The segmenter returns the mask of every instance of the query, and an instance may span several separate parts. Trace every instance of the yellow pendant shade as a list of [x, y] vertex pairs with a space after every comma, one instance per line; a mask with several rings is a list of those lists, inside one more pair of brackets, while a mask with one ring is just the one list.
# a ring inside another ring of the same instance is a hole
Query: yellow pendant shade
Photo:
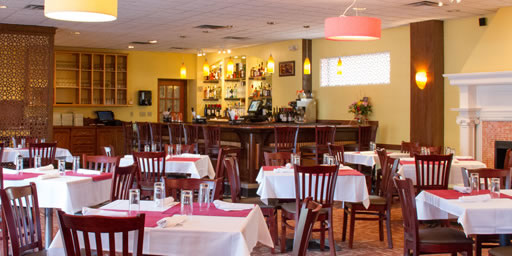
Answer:
[[311, 73], [311, 65], [310, 61], [308, 57], [306, 57], [306, 59], [304, 61], [304, 74], [306, 75], [310, 75]]
[[232, 75], [234, 72], [234, 64], [232, 58], [230, 57], [227, 64], [227, 73], [228, 75]]
[[419, 89], [423, 90], [426, 86], [426, 84], [428, 81], [427, 73], [424, 71], [420, 71], [418, 72], [417, 72], [415, 77], [416, 83]]
[[203, 66], [203, 76], [205, 76], [205, 77], [209, 75], [210, 71], [210, 67], [206, 59]]
[[274, 74], [275, 63], [273, 58], [271, 54], [270, 56], [267, 63], [267, 72], [272, 74], [273, 72]]
[[342, 75], [342, 63], [341, 58], [338, 59], [337, 68], [337, 75]]
[[180, 69], [180, 78], [182, 79], [186, 79], [187, 77], [187, 72], [186, 67], [184, 63], [182, 63], [182, 65]]
[[102, 22], [113, 21], [117, 19], [117, 6], [118, 8], [117, 0], [44, 0], [44, 13], [46, 17], [53, 19], [80, 22]]

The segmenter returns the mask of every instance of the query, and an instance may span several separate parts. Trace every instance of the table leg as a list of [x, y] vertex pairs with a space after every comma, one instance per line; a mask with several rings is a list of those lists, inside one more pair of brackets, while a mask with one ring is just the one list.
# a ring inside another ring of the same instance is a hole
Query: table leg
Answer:
[[45, 208], [45, 247], [48, 249], [52, 241], [53, 237], [53, 209], [51, 208]]

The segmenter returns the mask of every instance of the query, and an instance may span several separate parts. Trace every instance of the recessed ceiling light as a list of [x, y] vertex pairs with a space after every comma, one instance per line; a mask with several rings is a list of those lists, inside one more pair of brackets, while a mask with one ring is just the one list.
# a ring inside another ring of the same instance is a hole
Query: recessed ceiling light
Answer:
[[364, 11], [367, 9], [364, 7], [354, 7], [353, 10], [356, 11]]
[[78, 31], [74, 31], [73, 34], [75, 35], [79, 35], [82, 34]]
[[8, 7], [5, 5], [0, 5], [0, 9], [4, 9]]
[[439, 8], [440, 7], [444, 6], [443, 2], [440, 1], [438, 4]]
[[238, 59], [238, 56], [234, 56], [235, 59]]
[[304, 25], [303, 28], [307, 28], [306, 29], [310, 28], [310, 25]]
[[128, 48], [131, 49], [136, 48], [132, 45], [129, 45]]
[[271, 21], [267, 21], [267, 25], [275, 25], [275, 22]]
[[243, 56], [240, 58], [245, 59], [246, 59], [246, 56]]
[[153, 44], [155, 44], [159, 42], [156, 40], [148, 40], [148, 43]]
[[227, 53], [230, 54], [231, 52], [230, 48], [229, 50], [228, 48]]

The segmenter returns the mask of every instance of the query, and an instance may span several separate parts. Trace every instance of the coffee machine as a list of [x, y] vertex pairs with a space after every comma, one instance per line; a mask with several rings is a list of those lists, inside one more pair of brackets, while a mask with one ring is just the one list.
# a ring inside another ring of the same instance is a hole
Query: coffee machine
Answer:
[[316, 113], [317, 109], [317, 105], [316, 101], [312, 98], [301, 98], [296, 101], [296, 111], [295, 122], [298, 123], [315, 123], [317, 120]]

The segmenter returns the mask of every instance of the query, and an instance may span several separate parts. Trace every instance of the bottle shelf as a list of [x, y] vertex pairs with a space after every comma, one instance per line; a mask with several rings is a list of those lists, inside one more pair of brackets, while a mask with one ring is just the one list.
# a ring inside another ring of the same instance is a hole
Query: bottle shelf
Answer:
[[260, 96], [258, 97], [250, 96], [249, 99], [272, 99], [272, 96]]
[[242, 99], [243, 98], [224, 98], [224, 100], [229, 101], [238, 101]]
[[260, 76], [262, 77], [249, 77], [249, 80], [265, 80], [268, 78], [264, 76]]
[[203, 83], [219, 83], [219, 80], [203, 80]]
[[213, 98], [204, 98], [203, 101], [218, 101], [221, 99]]
[[243, 80], [240, 78], [231, 78], [227, 79], [227, 78], [223, 80], [226, 82], [239, 82]]

